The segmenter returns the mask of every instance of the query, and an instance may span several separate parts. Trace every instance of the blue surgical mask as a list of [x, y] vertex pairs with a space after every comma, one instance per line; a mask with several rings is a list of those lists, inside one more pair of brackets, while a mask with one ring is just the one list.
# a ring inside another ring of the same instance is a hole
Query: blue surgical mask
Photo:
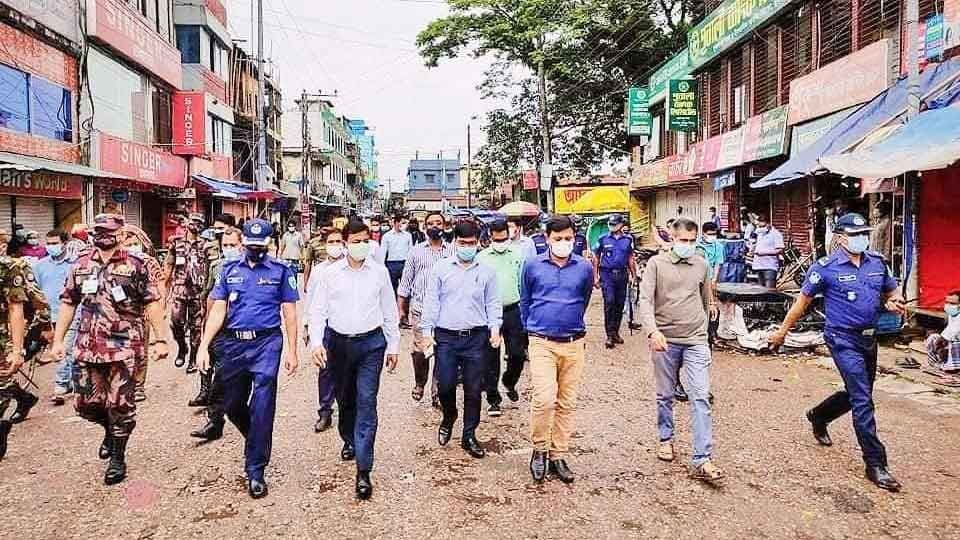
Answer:
[[239, 247], [228, 247], [224, 246], [222, 250], [222, 254], [225, 261], [230, 261], [239, 260], [242, 255], [241, 251]]
[[672, 249], [674, 254], [678, 257], [682, 259], [686, 259], [692, 256], [695, 252], [695, 246], [688, 244], [678, 243], [674, 243]]
[[472, 262], [477, 254], [477, 246], [461, 246], [457, 245], [456, 248], [456, 252], [457, 256], [461, 261], [466, 262]]
[[58, 257], [62, 254], [63, 250], [63, 246], [59, 244], [53, 245], [47, 245], [46, 250], [49, 255], [53, 257]]
[[945, 313], [951, 318], [956, 317], [960, 314], [960, 305], [954, 304], [945, 304], [944, 309]]
[[866, 251], [869, 247], [869, 235], [855, 235], [847, 237], [847, 250], [853, 254], [860, 254]]

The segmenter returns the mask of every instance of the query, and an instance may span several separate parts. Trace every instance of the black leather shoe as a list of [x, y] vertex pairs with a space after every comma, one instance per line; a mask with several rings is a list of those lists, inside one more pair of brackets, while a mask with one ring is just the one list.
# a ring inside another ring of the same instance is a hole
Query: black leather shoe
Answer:
[[617, 333], [613, 336], [613, 340], [615, 344], [624, 344], [625, 342], [624, 340], [619, 333]]
[[549, 471], [564, 483], [573, 483], [575, 479], [575, 475], [569, 468], [564, 459], [558, 460], [550, 460], [549, 465]]
[[343, 461], [351, 461], [355, 459], [355, 449], [353, 445], [348, 443], [345, 443], [342, 448], [340, 456]]
[[675, 389], [675, 400], [679, 402], [689, 402], [689, 397], [682, 385], [678, 383]]
[[322, 412], [317, 420], [314, 427], [315, 433], [319, 433], [328, 430], [332, 425], [332, 417], [331, 413], [327, 412]]
[[615, 346], [615, 342], [612, 338], [608, 337], [605, 342], [605, 347], [608, 349], [613, 349]]
[[188, 402], [188, 407], [205, 407], [209, 405], [209, 395], [205, 392], [201, 391], [197, 396], [192, 399]]
[[806, 412], [806, 417], [811, 424], [814, 437], [819, 444], [823, 446], [832, 446], [832, 440], [827, 429], [827, 423], [817, 420], [813, 415], [813, 410]]
[[889, 472], [885, 466], [866, 466], [866, 476], [869, 480], [882, 489], [897, 493], [902, 487], [899, 481]]
[[105, 485], [114, 485], [123, 481], [126, 477], [125, 451], [128, 440], [127, 437], [118, 438], [116, 437], [110, 437], [110, 459], [105, 473], [104, 480]]
[[111, 436], [110, 438], [109, 432], [106, 432], [100, 446], [98, 450], [98, 456], [101, 460], [105, 460], [110, 458], [111, 447], [110, 444]]
[[461, 447], [471, 456], [477, 459], [484, 458], [486, 454], [479, 442], [475, 437], [469, 437], [461, 441]]
[[0, 420], [0, 461], [2, 461], [6, 453], [8, 444], [7, 445], [8, 437], [12, 427], [12, 422], [5, 420]]
[[519, 401], [520, 397], [518, 392], [515, 387], [506, 386], [506, 396], [513, 402]]
[[190, 433], [190, 436], [196, 438], [203, 439], [207, 441], [213, 441], [219, 439], [223, 436], [223, 425], [208, 421], [203, 427]]
[[250, 479], [248, 482], [248, 492], [252, 499], [257, 499], [265, 497], [268, 493], [268, 488], [266, 483], [262, 480], [254, 479]]
[[532, 454], [530, 465], [530, 469], [534, 482], [538, 483], [542, 483], [544, 480], [547, 472], [548, 466], [547, 452], [543, 452], [534, 450]]
[[188, 363], [186, 369], [186, 373], [190, 374], [194, 373], [198, 371], [198, 368], [194, 359], [191, 359]]
[[360, 500], [367, 500], [371, 497], [373, 489], [369, 471], [358, 471], [356, 479], [356, 497]]
[[185, 357], [178, 356], [175, 360], [173, 365], [177, 368], [181, 368], [185, 365], [186, 361]]
[[444, 446], [448, 444], [451, 438], [452, 434], [452, 425], [448, 426], [441, 423], [438, 430], [438, 443], [440, 446]]
[[27, 417], [31, 409], [38, 403], [39, 399], [38, 397], [28, 392], [24, 391], [17, 397], [17, 406], [14, 412], [9, 419], [11, 423], [15, 424], [23, 422]]

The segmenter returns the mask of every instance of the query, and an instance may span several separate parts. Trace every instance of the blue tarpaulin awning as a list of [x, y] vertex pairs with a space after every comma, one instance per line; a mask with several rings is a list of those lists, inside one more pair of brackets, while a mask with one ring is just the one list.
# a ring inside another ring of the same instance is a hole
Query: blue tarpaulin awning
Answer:
[[222, 198], [249, 200], [272, 200], [276, 198], [276, 194], [272, 192], [257, 191], [246, 187], [213, 178], [200, 174], [196, 174], [192, 176], [193, 180], [209, 191], [215, 196]]
[[909, 171], [921, 171], [945, 168], [960, 159], [960, 107], [952, 106], [923, 112], [909, 122], [878, 130], [852, 152], [821, 157], [820, 161], [831, 173], [860, 178], [891, 178]]
[[[907, 80], [904, 76], [891, 87], [858, 109], [832, 128], [817, 141], [764, 177], [751, 185], [754, 189], [781, 184], [827, 171], [820, 160], [823, 156], [843, 153], [860, 142], [873, 131], [889, 124], [904, 114], [907, 107]], [[920, 95], [927, 101], [938, 99], [943, 92], [960, 76], [960, 58], [953, 58], [941, 63], [929, 66], [920, 76]]]

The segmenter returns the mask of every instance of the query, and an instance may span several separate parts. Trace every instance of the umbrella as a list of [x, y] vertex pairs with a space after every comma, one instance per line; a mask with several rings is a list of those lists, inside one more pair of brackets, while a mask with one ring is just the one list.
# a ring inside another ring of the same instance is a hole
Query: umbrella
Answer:
[[629, 210], [630, 202], [627, 195], [621, 190], [605, 189], [594, 189], [580, 197], [571, 207], [571, 212], [585, 214], [615, 212], [625, 212]]
[[498, 210], [500, 213], [508, 217], [535, 217], [539, 216], [540, 210], [537, 205], [524, 201], [515, 201], [505, 205]]

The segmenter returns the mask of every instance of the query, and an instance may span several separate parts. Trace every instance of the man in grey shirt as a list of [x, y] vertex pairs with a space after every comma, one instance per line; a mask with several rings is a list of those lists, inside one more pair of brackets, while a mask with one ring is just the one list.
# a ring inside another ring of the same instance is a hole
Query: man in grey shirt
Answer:
[[673, 445], [674, 427], [673, 409], [678, 373], [681, 365], [686, 376], [685, 382], [692, 407], [693, 450], [691, 476], [709, 482], [718, 482], [724, 474], [711, 460], [713, 442], [711, 408], [709, 401], [709, 369], [711, 358], [707, 332], [708, 312], [716, 310], [706, 262], [696, 251], [698, 228], [697, 223], [681, 217], [672, 226], [673, 243], [670, 251], [657, 255], [649, 260], [645, 269], [640, 289], [639, 309], [640, 320], [651, 343], [656, 387], [657, 419], [660, 443], [656, 457], [665, 461], [673, 461], [675, 457]]

